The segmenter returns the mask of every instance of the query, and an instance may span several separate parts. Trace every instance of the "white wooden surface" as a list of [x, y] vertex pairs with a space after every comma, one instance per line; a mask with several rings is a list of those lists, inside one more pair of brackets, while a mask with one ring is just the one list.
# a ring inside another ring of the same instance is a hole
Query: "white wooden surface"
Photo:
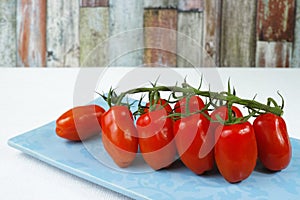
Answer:
[[108, 49], [106, 43], [107, 38], [108, 40], [109, 34], [109, 9], [106, 7], [94, 7], [96, 8], [88, 7], [84, 8], [80, 8], [80, 67], [93, 67], [98, 66], [104, 67], [107, 65], [108, 57], [107, 53]]
[[79, 38], [79, 0], [64, 1], [58, 0], [48, 0], [47, 3], [47, 52], [48, 50], [47, 65], [49, 67], [79, 67], [79, 55], [80, 51]]
[[109, 24], [110, 30], [109, 51], [109, 64], [112, 66], [141, 66], [143, 63], [143, 50], [139, 49], [143, 47], [143, 32], [141, 31], [143, 27], [143, 1], [139, 0], [126, 0], [126, 4], [124, 0], [110, 0], [109, 5], [110, 8], [109, 13]]
[[0, 3], [0, 67], [15, 67], [16, 65], [16, 9], [15, 4], [16, 6], [16, 0], [1, 0]]
[[177, 67], [192, 67], [201, 66], [202, 62], [203, 44], [203, 13], [199, 12], [178, 12], [178, 23], [177, 46]]

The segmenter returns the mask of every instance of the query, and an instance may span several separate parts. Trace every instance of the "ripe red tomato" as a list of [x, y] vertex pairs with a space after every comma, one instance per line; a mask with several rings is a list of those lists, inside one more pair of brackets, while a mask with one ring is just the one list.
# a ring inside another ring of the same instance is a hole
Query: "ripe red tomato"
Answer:
[[[198, 96], [191, 96], [189, 100], [188, 107], [189, 105], [189, 111], [190, 113], [199, 111], [205, 107], [205, 105], [202, 99]], [[185, 97], [176, 102], [174, 109], [175, 113], [186, 113], [187, 97]]]
[[281, 170], [285, 168], [289, 165], [291, 158], [292, 150], [285, 122], [282, 117], [276, 115], [271, 113], [265, 113], [267, 114], [262, 114], [255, 119], [253, 124], [256, 136], [257, 143], [258, 149], [258, 155], [260, 160], [264, 166], [268, 169], [273, 171], [277, 171]]
[[139, 142], [140, 150], [142, 154], [145, 161], [152, 169], [157, 170], [167, 167], [174, 162], [176, 153], [176, 149], [174, 140], [173, 129], [173, 123], [172, 119], [167, 117], [168, 113], [165, 109], [159, 109], [157, 110], [151, 111], [144, 114], [139, 117], [136, 123], [139, 138]]
[[[172, 113], [172, 109], [171, 107], [165, 99], [159, 99], [157, 102], [154, 110], [158, 110], [160, 108], [164, 108], [167, 112], [168, 114]], [[144, 113], [150, 112], [149, 111], [150, 103], [149, 101], [146, 105], [146, 108], [144, 108]]]
[[102, 107], [95, 105], [88, 105], [86, 106], [81, 106], [75, 107], [62, 114], [56, 121], [56, 133], [58, 136], [68, 140], [75, 141], [81, 141], [89, 138], [101, 132], [100, 122], [102, 115], [105, 111]]
[[233, 183], [239, 182], [247, 178], [251, 174], [255, 167], [257, 158], [257, 147], [255, 135], [254, 130], [252, 126], [249, 122], [245, 122], [239, 124], [219, 126], [216, 130], [215, 134], [217, 139], [216, 144], [214, 150], [216, 163], [219, 170], [222, 175], [228, 182]]
[[203, 157], [199, 157], [199, 153], [204, 143], [211, 143], [207, 146], [212, 146], [214, 142], [212, 137], [207, 137], [209, 124], [209, 120], [201, 114], [195, 114], [190, 116], [180, 119], [175, 122], [174, 127], [175, 138], [177, 150], [182, 161], [185, 165], [187, 167], [196, 174], [201, 174], [212, 169], [214, 164], [214, 158], [212, 150], [207, 151]]
[[104, 113], [101, 120], [102, 130], [102, 141], [105, 148], [108, 153], [112, 158], [117, 165], [122, 168], [127, 167], [131, 164], [134, 159], [135, 159], [138, 148], [138, 142], [137, 131], [134, 125], [132, 114], [129, 109], [125, 106], [112, 106], [108, 111]]

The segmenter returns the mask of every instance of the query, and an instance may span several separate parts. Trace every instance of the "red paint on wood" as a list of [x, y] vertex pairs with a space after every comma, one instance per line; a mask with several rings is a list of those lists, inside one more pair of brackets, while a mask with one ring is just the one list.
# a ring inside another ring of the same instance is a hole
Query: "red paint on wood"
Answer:
[[286, 68], [290, 67], [291, 62], [292, 47], [292, 43], [286, 42], [258, 42], [257, 45], [257, 67], [269, 67]]
[[18, 34], [19, 34], [18, 38], [18, 53], [19, 57], [18, 66], [22, 66], [29, 67], [33, 66], [46, 67], [46, 4], [46, 0], [20, 0], [19, 5], [18, 15], [20, 15], [19, 27]]
[[19, 28], [23, 29], [22, 32], [23, 32], [20, 36], [20, 38], [18, 42], [18, 52], [21, 60], [24, 65], [25, 66], [29, 66], [28, 57], [29, 52], [29, 48], [30, 30], [30, 10], [28, 9], [26, 9], [28, 5], [28, 1], [26, 0], [22, 0], [22, 12], [18, 14], [21, 14], [23, 20], [21, 23], [21, 27]]
[[177, 61], [177, 57], [176, 53], [177, 49], [177, 36], [176, 32], [177, 28], [177, 10], [171, 9], [149, 9], [145, 10], [144, 17], [144, 22], [145, 32], [144, 39], [145, 43], [144, 60], [144, 64], [147, 66], [163, 66], [176, 67]]
[[81, 0], [80, 5], [82, 7], [108, 7], [109, 5], [109, 0]]
[[293, 42], [294, 37], [295, 17], [295, 0], [258, 0], [257, 10], [257, 36], [258, 40], [263, 41], [286, 41]]

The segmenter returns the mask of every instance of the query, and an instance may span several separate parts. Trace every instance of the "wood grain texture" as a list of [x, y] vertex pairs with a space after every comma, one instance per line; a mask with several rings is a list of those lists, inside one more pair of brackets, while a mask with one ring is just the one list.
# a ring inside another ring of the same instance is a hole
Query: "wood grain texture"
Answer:
[[16, 1], [14, 0], [1, 0], [0, 3], [0, 67], [15, 67], [16, 65], [16, 9], [15, 4], [16, 6]]
[[83, 7], [107, 7], [109, 4], [109, 0], [80, 0], [80, 6]]
[[46, 67], [46, 8], [47, 0], [17, 0], [17, 62], [17, 67]]
[[204, 0], [179, 0], [178, 5], [178, 10], [181, 11], [203, 11], [204, 7]]
[[296, 5], [297, 5], [296, 12], [296, 18], [295, 33], [293, 49], [293, 56], [292, 67], [295, 67], [300, 68], [300, 0], [297, 0]]
[[256, 34], [256, 1], [241, 1], [223, 0], [222, 3], [222, 16], [221, 39], [221, 66], [228, 67], [250, 67], [255, 65], [255, 56]]
[[109, 22], [108, 12], [108, 8], [102, 7], [95, 8], [81, 8], [80, 11], [80, 63], [81, 67], [91, 67], [105, 66], [107, 63], [107, 45], [103, 44], [107, 38], [108, 40], [109, 33], [108, 20]]
[[270, 42], [258, 41], [257, 45], [256, 56], [256, 66], [259, 67], [276, 67], [285, 68], [290, 67], [292, 56], [292, 48], [293, 44], [289, 42]]
[[79, 1], [70, 1], [52, 0], [48, 0], [47, 9], [47, 52], [48, 50], [47, 65], [49, 67], [79, 67], [79, 6]]
[[180, 0], [143, 0], [144, 2], [144, 7], [147, 8], [177, 8], [178, 2]]
[[109, 61], [110, 65], [115, 66], [141, 66], [143, 63], [143, 35], [142, 31], [143, 25], [143, 1], [139, 0], [126, 0], [126, 4], [124, 0], [109, 0], [109, 25], [110, 29], [109, 52]]
[[263, 41], [286, 41], [293, 42], [294, 35], [295, 15], [295, 0], [258, 0], [257, 11], [257, 34], [258, 40]]
[[145, 43], [144, 60], [144, 65], [153, 67], [160, 66], [177, 67], [177, 30], [177, 10], [173, 9], [147, 9], [144, 13], [144, 22], [145, 32], [144, 39]]
[[178, 23], [177, 46], [177, 67], [197, 67], [201, 66], [202, 62], [202, 57], [203, 47], [202, 48], [203, 41], [203, 13], [197, 12], [178, 12]]
[[204, 46], [203, 59], [203, 66], [208, 67], [213, 67], [220, 66], [220, 48], [221, 26], [221, 1], [217, 0], [204, 0], [204, 34], [203, 38], [204, 36], [203, 42], [204, 40], [203, 48]]

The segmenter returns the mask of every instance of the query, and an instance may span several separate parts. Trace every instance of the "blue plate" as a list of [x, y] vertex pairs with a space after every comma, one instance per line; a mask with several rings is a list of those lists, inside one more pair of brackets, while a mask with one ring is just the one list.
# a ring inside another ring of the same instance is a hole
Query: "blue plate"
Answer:
[[[296, 139], [291, 138], [293, 150], [292, 160], [288, 168], [277, 173], [271, 173], [265, 170], [258, 164], [255, 170], [249, 178], [237, 184], [230, 184], [224, 180], [222, 176], [215, 170], [203, 176], [197, 176], [187, 169], [183, 165], [180, 161], [176, 161], [168, 170], [152, 171], [144, 162], [141, 155], [138, 155], [134, 163], [128, 169], [119, 169], [112, 161], [103, 148], [100, 135], [83, 143], [79, 142], [69, 142], [56, 136], [55, 131], [55, 121], [41, 127], [13, 138], [8, 141], [9, 145], [21, 151], [67, 172], [135, 199], [168, 199], [172, 200], [177, 199], [187, 199], [191, 200], [196, 199], [297, 199], [300, 195], [300, 141]], [[97, 100], [99, 105], [105, 105], [103, 101]]]

